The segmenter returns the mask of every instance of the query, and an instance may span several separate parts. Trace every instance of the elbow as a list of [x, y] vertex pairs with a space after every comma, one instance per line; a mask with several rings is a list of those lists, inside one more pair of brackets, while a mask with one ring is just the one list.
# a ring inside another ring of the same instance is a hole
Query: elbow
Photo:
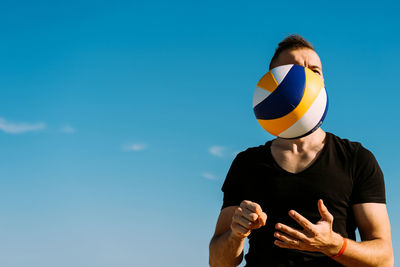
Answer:
[[392, 246], [391, 246], [387, 248], [387, 252], [381, 262], [377, 262], [375, 266], [380, 267], [393, 267], [394, 265], [394, 258]]
[[218, 257], [216, 254], [215, 247], [214, 238], [213, 238], [210, 243], [209, 246], [209, 266], [212, 267], [222, 267], [221, 263], [219, 262]]
[[227, 258], [223, 256], [223, 252], [218, 249], [218, 245], [216, 241], [215, 236], [211, 241], [209, 245], [209, 266], [212, 267], [235, 267], [239, 265], [241, 261], [240, 257], [240, 262], [236, 263], [231, 263], [229, 258]]
[[383, 266], [393, 267], [394, 265], [394, 259], [393, 248], [391, 243], [390, 241], [390, 245], [388, 247], [387, 252], [388, 252], [386, 257], [385, 260], [386, 260], [385, 263], [387, 263]]
[[209, 262], [209, 266], [212, 267], [220, 267], [224, 266], [220, 264], [222, 263], [219, 263], [215, 256], [212, 253], [210, 249]]
[[209, 266], [212, 267], [218, 267], [218, 265], [213, 261], [211, 257], [209, 259]]
[[394, 258], [392, 257], [383, 262], [378, 263], [375, 265], [373, 266], [380, 267], [393, 267], [394, 265]]
[[394, 265], [394, 256], [392, 252], [391, 251], [389, 258], [388, 256], [387, 265], [389, 267], [393, 267]]
[[212, 267], [235, 267], [239, 265], [227, 265], [227, 263], [225, 262], [219, 262], [214, 259], [213, 260], [211, 256], [209, 259], [209, 266]]
[[212, 256], [211, 250], [210, 249], [209, 258], [209, 266], [212, 267], [216, 267], [217, 266]]
[[210, 241], [209, 248], [209, 266], [212, 267], [217, 267], [217, 265], [215, 261], [215, 258], [213, 254], [213, 244], [214, 238]]
[[211, 259], [211, 257], [209, 257], [209, 266], [211, 267], [215, 267], [215, 265]]

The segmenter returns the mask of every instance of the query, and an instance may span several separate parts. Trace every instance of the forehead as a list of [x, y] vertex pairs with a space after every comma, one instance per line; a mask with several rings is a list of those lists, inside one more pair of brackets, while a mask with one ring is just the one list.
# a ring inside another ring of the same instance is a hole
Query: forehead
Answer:
[[289, 64], [295, 64], [300, 65], [306, 67], [318, 67], [322, 70], [322, 66], [321, 61], [317, 53], [311, 49], [305, 48], [301, 48], [299, 49], [291, 49], [282, 51], [281, 53], [275, 62], [272, 67]]

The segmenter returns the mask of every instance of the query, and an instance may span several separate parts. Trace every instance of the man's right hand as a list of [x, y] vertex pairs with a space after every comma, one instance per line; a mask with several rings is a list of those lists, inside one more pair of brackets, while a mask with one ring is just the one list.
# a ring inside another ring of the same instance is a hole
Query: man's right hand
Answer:
[[252, 230], [259, 228], [266, 225], [267, 215], [262, 210], [260, 205], [251, 201], [245, 200], [241, 202], [240, 206], [236, 209], [232, 218], [231, 229], [233, 234], [238, 237], [243, 238], [249, 236]]

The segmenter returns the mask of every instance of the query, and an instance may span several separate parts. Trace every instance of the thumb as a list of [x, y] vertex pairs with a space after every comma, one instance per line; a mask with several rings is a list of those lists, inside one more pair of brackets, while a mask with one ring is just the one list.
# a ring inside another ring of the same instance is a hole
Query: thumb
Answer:
[[327, 221], [331, 223], [333, 222], [333, 215], [329, 212], [327, 208], [324, 204], [321, 198], [318, 202], [318, 209], [321, 216], [323, 220]]
[[265, 226], [266, 224], [267, 216], [265, 212], [261, 212], [261, 213], [257, 215], [259, 216], [258, 219], [259, 221], [262, 226]]

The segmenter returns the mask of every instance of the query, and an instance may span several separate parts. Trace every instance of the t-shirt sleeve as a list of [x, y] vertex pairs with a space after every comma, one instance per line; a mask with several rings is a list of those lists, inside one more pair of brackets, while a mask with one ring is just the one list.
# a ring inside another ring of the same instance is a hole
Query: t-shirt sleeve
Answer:
[[386, 203], [384, 177], [380, 167], [376, 159], [372, 153], [361, 145], [355, 155], [354, 164], [354, 182], [351, 202], [352, 204], [367, 203], [371, 202], [376, 203]]
[[226, 207], [231, 206], [239, 206], [244, 199], [243, 194], [243, 188], [244, 180], [243, 182], [244, 174], [245, 164], [242, 153], [239, 153], [233, 161], [231, 165], [221, 189], [223, 192], [223, 204], [221, 210]]

